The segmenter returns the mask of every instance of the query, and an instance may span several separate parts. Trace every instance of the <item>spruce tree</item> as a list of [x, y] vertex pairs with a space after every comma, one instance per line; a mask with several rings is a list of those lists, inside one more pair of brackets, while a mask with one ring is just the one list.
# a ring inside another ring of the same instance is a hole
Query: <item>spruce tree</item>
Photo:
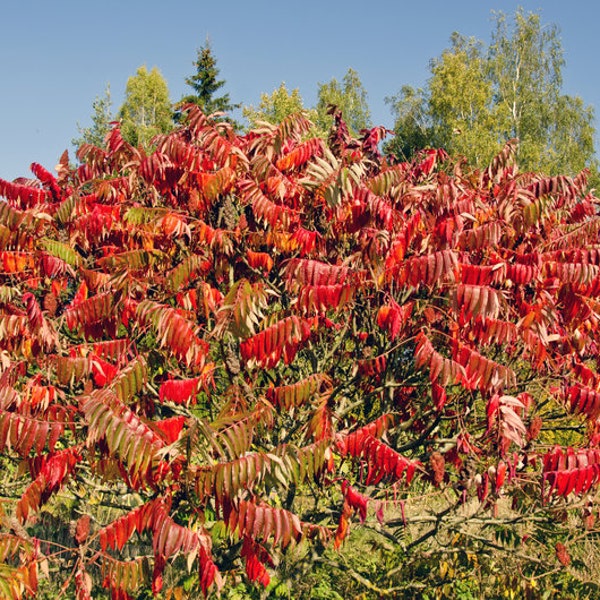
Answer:
[[196, 69], [195, 74], [185, 79], [186, 84], [191, 87], [194, 93], [186, 96], [181, 99], [181, 104], [192, 103], [198, 105], [204, 113], [208, 115], [216, 112], [229, 112], [240, 107], [240, 104], [233, 104], [228, 93], [218, 96], [215, 94], [225, 85], [225, 81], [218, 79], [219, 74], [219, 70], [216, 64], [216, 59], [212, 51], [209, 41], [207, 40], [204, 46], [199, 49], [197, 53], [197, 59], [193, 64]]

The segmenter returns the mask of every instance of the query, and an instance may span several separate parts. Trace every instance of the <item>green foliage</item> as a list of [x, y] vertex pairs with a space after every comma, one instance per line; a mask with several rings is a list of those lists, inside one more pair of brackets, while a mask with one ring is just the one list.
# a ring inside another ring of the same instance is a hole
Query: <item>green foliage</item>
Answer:
[[585, 168], [597, 170], [594, 146], [594, 112], [582, 100], [562, 93], [562, 70], [564, 63], [558, 28], [554, 26], [542, 26], [538, 15], [518, 10], [511, 23], [502, 12], [495, 15], [495, 27], [489, 47], [485, 48], [482, 42], [453, 33], [450, 47], [430, 63], [431, 76], [424, 91], [405, 86], [398, 95], [386, 99], [395, 115], [396, 139], [387, 145], [387, 151], [401, 158], [410, 158], [416, 150], [428, 147], [443, 147], [451, 154], [465, 156], [472, 165], [482, 166], [488, 163], [507, 139], [519, 139], [518, 156], [521, 168], [553, 175], [561, 172], [573, 175]]
[[316, 108], [305, 109], [302, 98], [298, 89], [288, 90], [284, 82], [270, 94], [262, 94], [258, 107], [248, 106], [244, 107], [243, 112], [244, 117], [249, 121], [250, 128], [256, 127], [260, 122], [266, 122], [277, 125], [283, 122], [286, 117], [302, 111], [315, 123], [311, 134], [326, 140], [334, 123], [333, 117], [330, 113], [330, 107], [335, 106], [341, 111], [342, 117], [348, 126], [350, 134], [356, 136], [362, 130], [370, 127], [370, 111], [367, 100], [367, 93], [356, 71], [350, 68], [344, 76], [341, 83], [334, 78], [330, 82], [319, 84]]
[[246, 106], [243, 109], [243, 115], [248, 121], [251, 129], [257, 127], [260, 122], [267, 122], [276, 125], [280, 124], [287, 116], [304, 111], [303, 101], [297, 88], [289, 92], [284, 81], [279, 87], [270, 94], [262, 93], [258, 107]]
[[217, 92], [225, 85], [225, 80], [218, 80], [219, 72], [216, 59], [212, 51], [209, 40], [197, 51], [197, 59], [193, 64], [196, 70], [194, 74], [185, 78], [185, 83], [192, 88], [193, 93], [182, 98], [179, 104], [194, 103], [207, 115], [217, 112], [230, 112], [240, 107], [240, 104], [233, 104], [228, 93], [217, 96]]
[[398, 95], [386, 98], [386, 102], [391, 105], [395, 117], [394, 138], [385, 144], [386, 152], [395, 156], [401, 161], [409, 161], [419, 151], [430, 146], [433, 136], [433, 129], [428, 111], [426, 92], [422, 89], [415, 89], [408, 85], [404, 85]]
[[519, 159], [524, 168], [556, 174], [559, 170], [573, 175], [588, 166], [593, 155], [594, 119], [593, 108], [584, 106], [580, 98], [561, 94], [564, 59], [557, 25], [542, 25], [538, 15], [518, 10], [511, 26], [503, 13], [496, 14], [496, 26], [489, 49], [489, 75], [494, 83], [500, 135], [504, 135], [505, 139], [516, 138], [521, 140]]
[[79, 137], [72, 140], [72, 144], [77, 148], [85, 143], [97, 146], [103, 145], [106, 136], [110, 130], [110, 124], [114, 119], [112, 111], [112, 102], [110, 90], [110, 86], [107, 85], [103, 97], [97, 96], [92, 105], [93, 112], [92, 119], [92, 125], [89, 127], [82, 127], [78, 125]]
[[317, 129], [327, 135], [333, 123], [333, 118], [328, 112], [329, 106], [334, 105], [342, 112], [342, 116], [348, 127], [351, 136], [357, 136], [361, 130], [369, 128], [371, 124], [370, 110], [368, 104], [366, 91], [356, 71], [349, 67], [340, 84], [334, 77], [330, 82], [318, 84], [318, 97], [316, 109], [316, 123]]
[[125, 92], [125, 100], [119, 111], [119, 117], [121, 121], [121, 129], [124, 139], [133, 145], [148, 147], [152, 139], [159, 134], [168, 132], [173, 126], [173, 113], [167, 84], [157, 67], [153, 67], [149, 72], [144, 65], [137, 70], [136, 75], [128, 79]]
[[456, 34], [452, 38], [452, 49], [444, 52], [439, 60], [434, 60], [431, 65], [432, 77], [429, 83], [429, 102], [431, 113], [436, 116], [433, 125], [434, 129], [435, 147], [451, 148], [453, 153], [465, 156], [473, 164], [487, 164], [497, 151], [500, 140], [494, 130], [493, 86], [486, 76], [486, 65], [481, 52], [481, 43], [473, 39], [465, 39]]

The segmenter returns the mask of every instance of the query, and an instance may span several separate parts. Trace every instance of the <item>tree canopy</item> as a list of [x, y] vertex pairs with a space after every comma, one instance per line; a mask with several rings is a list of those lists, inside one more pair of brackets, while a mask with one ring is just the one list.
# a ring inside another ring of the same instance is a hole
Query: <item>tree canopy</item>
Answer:
[[286, 117], [304, 110], [304, 105], [298, 87], [289, 92], [284, 81], [270, 94], [262, 93], [258, 107], [250, 106], [243, 107], [243, 115], [248, 121], [251, 129], [256, 127], [262, 121], [277, 125], [281, 123]]
[[[520, 168], [552, 174], [567, 173], [574, 175], [584, 168], [590, 168], [594, 184], [598, 181], [598, 167], [594, 144], [594, 110], [580, 98], [562, 93], [562, 70], [565, 64], [558, 29], [555, 25], [542, 25], [539, 15], [518, 9], [512, 20], [501, 12], [495, 13], [490, 45], [454, 32], [449, 47], [430, 63], [431, 76], [423, 90], [404, 85], [397, 95], [386, 98], [395, 117], [395, 136], [386, 146], [386, 153], [401, 160], [409, 160], [423, 148], [445, 148], [450, 154], [464, 156], [472, 165], [486, 166], [507, 140], [517, 139]], [[316, 106], [304, 108], [299, 89], [288, 90], [284, 82], [270, 94], [262, 94], [259, 106], [244, 106], [243, 114], [252, 130], [260, 120], [278, 125], [288, 116], [303, 109], [314, 124], [313, 132], [325, 140], [334, 122], [330, 108], [333, 104], [340, 110], [351, 135], [355, 136], [372, 125], [367, 93], [356, 71], [350, 67], [341, 82], [334, 78], [318, 85]], [[136, 144], [140, 131], [144, 145], [156, 133], [169, 131], [172, 117], [166, 84], [158, 72], [146, 73], [144, 68], [128, 82], [127, 98], [118, 115], [124, 120], [123, 133], [128, 141]], [[183, 96], [179, 104], [193, 103], [206, 113], [231, 112], [242, 105], [232, 103], [228, 93], [218, 95], [226, 82], [220, 78], [216, 58], [208, 41], [197, 51], [196, 72], [184, 80], [194, 93]], [[109, 89], [94, 101], [91, 127], [79, 129], [82, 136], [72, 141], [76, 146], [84, 142], [100, 145], [112, 119]], [[157, 114], [157, 124], [146, 125], [149, 115]], [[240, 126], [227, 116], [232, 125]]]
[[78, 149], [84, 143], [100, 146], [104, 144], [105, 137], [109, 132], [111, 128], [111, 123], [114, 119], [112, 105], [112, 99], [110, 89], [110, 85], [107, 85], [103, 96], [97, 96], [92, 105], [93, 114], [92, 117], [92, 125], [88, 127], [82, 127], [78, 125], [79, 137], [72, 140], [72, 144]]
[[334, 78], [326, 83], [318, 84], [318, 97], [316, 109], [316, 124], [319, 130], [326, 134], [334, 123], [328, 107], [334, 105], [340, 110], [351, 135], [358, 136], [360, 131], [371, 126], [371, 120], [367, 97], [367, 92], [363, 85], [357, 72], [350, 67], [340, 82]]
[[[366, 94], [355, 71], [319, 87], [317, 108], [305, 111], [299, 91], [282, 85], [243, 112], [252, 126], [242, 134], [230, 121], [190, 100], [181, 106], [182, 118], [174, 125], [167, 85], [157, 69], [140, 68], [128, 84], [119, 122], [103, 134], [110, 96], [95, 101], [93, 124], [77, 153], [78, 167], [63, 153], [55, 175], [33, 162], [31, 179], [0, 181], [0, 579], [0, 597], [15, 600], [28, 597], [127, 600], [152, 596], [168, 600], [205, 596], [237, 598], [392, 598], [406, 599], [599, 597], [600, 381], [600, 209], [586, 167], [595, 166], [588, 149], [592, 113], [580, 99], [561, 94], [562, 55], [556, 29], [540, 27], [537, 17], [518, 11], [512, 28], [500, 13], [490, 47], [455, 33], [450, 48], [433, 61], [426, 89], [404, 87], [394, 103], [400, 125], [388, 146], [398, 157], [381, 154], [385, 128], [370, 128]], [[211, 102], [222, 85], [208, 44], [198, 55], [197, 101], [203, 88]]]
[[197, 59], [193, 64], [196, 69], [194, 74], [185, 78], [185, 83], [192, 88], [193, 93], [182, 98], [180, 104], [192, 103], [196, 105], [207, 114], [218, 112], [228, 113], [240, 107], [240, 104], [233, 104], [228, 93], [216, 95], [225, 86], [225, 80], [218, 79], [219, 71], [216, 58], [208, 41], [197, 51]]
[[428, 146], [443, 147], [452, 154], [464, 155], [473, 165], [486, 165], [506, 140], [519, 139], [518, 155], [521, 168], [555, 174], [562, 172], [573, 175], [585, 168], [597, 169], [594, 145], [594, 112], [580, 98], [562, 94], [562, 71], [564, 60], [558, 29], [555, 25], [542, 25], [539, 15], [518, 10], [511, 22], [503, 13], [495, 13], [495, 26], [489, 47], [485, 48], [482, 42], [454, 33], [451, 39], [451, 47], [431, 62], [431, 76], [424, 90], [416, 90], [406, 85], [398, 95], [387, 99], [396, 117], [395, 127], [398, 137], [387, 147], [390, 152], [400, 157], [410, 157], [414, 151]]
[[270, 94], [262, 94], [258, 107], [248, 106], [243, 108], [243, 114], [248, 120], [251, 128], [261, 121], [265, 121], [277, 125], [290, 115], [302, 111], [312, 120], [314, 125], [312, 133], [324, 139], [327, 138], [334, 123], [331, 109], [334, 105], [341, 113], [351, 135], [357, 135], [362, 130], [370, 127], [370, 111], [367, 100], [367, 93], [361, 81], [357, 72], [350, 68], [344, 77], [341, 84], [334, 78], [327, 83], [318, 84], [317, 101], [316, 107], [310, 108], [305, 108], [298, 88], [289, 92], [284, 82]]
[[122, 122], [121, 128], [125, 140], [134, 145], [147, 146], [156, 135], [168, 132], [173, 126], [173, 112], [167, 83], [157, 67], [153, 67], [149, 72], [145, 66], [141, 66], [134, 75], [127, 80], [124, 102], [119, 111], [119, 117]]

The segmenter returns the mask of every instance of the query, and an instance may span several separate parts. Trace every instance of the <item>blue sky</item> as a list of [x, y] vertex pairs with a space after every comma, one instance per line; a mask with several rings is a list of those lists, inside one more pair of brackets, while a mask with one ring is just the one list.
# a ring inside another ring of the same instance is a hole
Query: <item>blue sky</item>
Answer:
[[126, 81], [140, 65], [157, 66], [167, 80], [173, 102], [189, 91], [183, 79], [192, 74], [197, 50], [208, 36], [222, 77], [233, 102], [258, 105], [261, 93], [273, 91], [284, 80], [289, 90], [298, 88], [307, 107], [315, 103], [318, 83], [342, 78], [350, 66], [357, 71], [367, 91], [374, 125], [393, 126], [393, 119], [384, 97], [396, 94], [403, 84], [422, 86], [428, 77], [428, 62], [448, 46], [452, 31], [489, 41], [493, 9], [512, 14], [518, 6], [541, 14], [543, 22], [559, 25], [566, 63], [563, 73], [565, 93], [581, 96], [586, 103], [600, 110], [600, 54], [597, 41], [600, 18], [600, 3], [595, 0], [542, 0], [530, 1], [442, 0], [416, 1], [394, 0], [299, 0], [295, 2], [256, 0], [203, 1], [105, 0], [98, 2], [62, 0], [4, 0], [2, 10], [2, 33], [0, 37], [0, 178], [11, 180], [18, 176], [30, 176], [29, 165], [35, 160], [51, 170], [65, 148], [73, 155], [71, 139], [78, 134], [77, 124], [89, 126], [93, 101], [110, 83], [115, 111], [122, 101]]

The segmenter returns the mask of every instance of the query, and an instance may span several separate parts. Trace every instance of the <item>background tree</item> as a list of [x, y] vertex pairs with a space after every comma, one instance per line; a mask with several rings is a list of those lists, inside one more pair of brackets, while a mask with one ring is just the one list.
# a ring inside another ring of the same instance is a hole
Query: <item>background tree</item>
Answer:
[[323, 136], [326, 136], [333, 122], [333, 118], [328, 112], [328, 106], [335, 105], [341, 110], [342, 116], [348, 127], [350, 134], [356, 136], [363, 129], [370, 127], [371, 120], [366, 91], [356, 71], [350, 67], [340, 83], [335, 77], [327, 83], [323, 83], [318, 85], [318, 96], [316, 108], [316, 126]]
[[[319, 84], [318, 89], [316, 106], [305, 111], [307, 115], [315, 124], [311, 133], [323, 139], [327, 138], [334, 121], [333, 116], [327, 113], [329, 106], [334, 105], [339, 108], [351, 135], [357, 135], [361, 130], [370, 127], [370, 111], [367, 101], [367, 93], [356, 71], [349, 69], [343, 79], [341, 84], [334, 77], [329, 83]], [[249, 120], [251, 127], [261, 120], [278, 125], [286, 117], [305, 109], [299, 90], [295, 89], [289, 92], [283, 82], [280, 87], [269, 94], [261, 94], [261, 102], [257, 108], [250, 106], [244, 108], [244, 116]]]
[[77, 148], [86, 143], [98, 146], [102, 146], [106, 135], [110, 130], [110, 124], [114, 119], [112, 111], [112, 100], [110, 90], [110, 85], [107, 85], [103, 96], [97, 96], [92, 105], [93, 112], [92, 119], [92, 126], [83, 128], [78, 124], [77, 126], [80, 136], [72, 140], [72, 144]]
[[490, 160], [503, 142], [494, 130], [494, 110], [492, 85], [486, 75], [486, 63], [482, 53], [482, 44], [473, 38], [466, 39], [457, 34], [453, 34], [451, 49], [444, 52], [440, 58], [433, 61], [431, 66], [432, 76], [429, 83], [429, 105], [433, 121], [433, 139], [435, 147], [451, 148], [453, 153], [464, 156], [473, 164], [484, 164]]
[[129, 78], [126, 85], [125, 100], [119, 111], [119, 117], [121, 121], [121, 129], [124, 139], [133, 145], [148, 146], [150, 142], [156, 135], [168, 132], [173, 126], [173, 112], [167, 83], [157, 67], [153, 67], [150, 72], [143, 66], [137, 70], [136, 75]]
[[260, 121], [265, 121], [277, 125], [290, 115], [304, 111], [303, 101], [298, 88], [288, 91], [286, 84], [282, 81], [281, 85], [270, 94], [265, 93], [261, 94], [261, 98], [258, 107], [246, 106], [243, 109], [243, 115], [249, 122], [250, 128], [255, 128]]
[[194, 103], [207, 115], [217, 112], [224, 112], [228, 113], [240, 107], [240, 104], [233, 104], [228, 93], [216, 95], [225, 84], [225, 80], [218, 79], [219, 73], [216, 59], [212, 51], [209, 40], [197, 52], [197, 59], [193, 64], [197, 71], [193, 75], [185, 79], [186, 84], [193, 89], [193, 93], [182, 98], [180, 103]]
[[395, 127], [398, 137], [387, 146], [388, 152], [403, 157], [414, 148], [445, 147], [451, 154], [464, 155], [474, 165], [485, 165], [507, 139], [519, 138], [519, 165], [526, 170], [537, 170], [551, 174], [562, 172], [575, 174], [587, 167], [596, 170], [594, 143], [593, 109], [585, 105], [580, 98], [562, 94], [561, 68], [565, 65], [557, 26], [542, 26], [538, 15], [519, 10], [511, 23], [502, 12], [495, 15], [495, 28], [490, 45], [486, 50], [481, 42], [453, 33], [451, 47], [431, 62], [431, 76], [425, 89], [419, 94], [409, 87], [404, 87], [399, 95], [388, 99], [396, 118]]
[[395, 156], [401, 161], [409, 161], [418, 151], [431, 146], [434, 139], [434, 131], [425, 89], [420, 88], [416, 89], [409, 85], [404, 85], [398, 95], [386, 98], [386, 102], [391, 105], [392, 111], [395, 115], [394, 138], [385, 144], [386, 152]]
[[440, 57], [431, 61], [430, 67], [432, 75], [425, 90], [404, 86], [399, 95], [387, 99], [396, 117], [395, 128], [397, 137], [388, 144], [387, 150], [408, 161], [415, 152], [427, 147], [443, 147], [453, 154], [465, 156], [471, 164], [480, 164], [491, 159], [501, 142], [495, 128], [493, 116], [494, 107], [492, 85], [487, 76], [487, 64], [482, 54], [482, 43], [473, 38], [467, 39], [455, 32], [451, 38], [451, 48], [444, 51]]
[[542, 26], [539, 15], [518, 10], [511, 24], [503, 13], [496, 14], [496, 25], [489, 51], [488, 67], [491, 80], [494, 84], [495, 100], [498, 110], [499, 133], [507, 139], [516, 138], [520, 139], [519, 160], [525, 169], [540, 170], [553, 174], [559, 171], [574, 174], [594, 162], [594, 113], [592, 108], [584, 105], [580, 98], [561, 94], [562, 82], [562, 69], [565, 63], [557, 25], [552, 24]]

